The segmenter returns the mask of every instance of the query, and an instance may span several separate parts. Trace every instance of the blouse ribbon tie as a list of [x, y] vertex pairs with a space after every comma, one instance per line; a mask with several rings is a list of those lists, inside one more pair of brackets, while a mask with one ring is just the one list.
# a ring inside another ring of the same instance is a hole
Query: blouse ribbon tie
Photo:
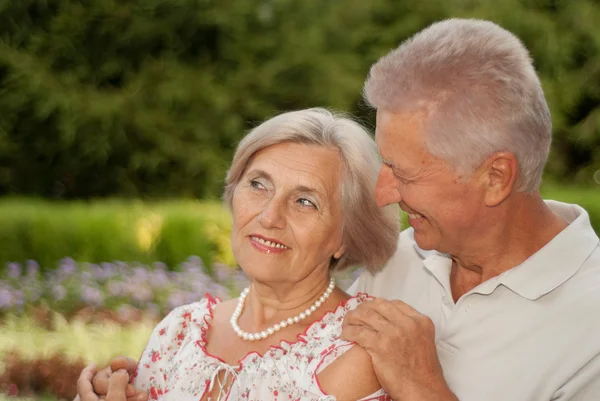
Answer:
[[[217, 399], [214, 401], [221, 401], [225, 400], [229, 393], [225, 387], [229, 378], [231, 377], [231, 386], [238, 383], [236, 381], [237, 377], [237, 373], [234, 368], [226, 364], [222, 364], [216, 367], [211, 375], [209, 389], [208, 387], [209, 400], [212, 401], [212, 391], [216, 381], [219, 386], [219, 391]], [[223, 371], [225, 372], [222, 382], [219, 375]]]

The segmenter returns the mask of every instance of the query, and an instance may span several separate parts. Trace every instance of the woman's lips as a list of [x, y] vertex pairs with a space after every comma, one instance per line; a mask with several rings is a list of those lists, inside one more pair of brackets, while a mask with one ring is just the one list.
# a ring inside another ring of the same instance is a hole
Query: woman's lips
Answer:
[[250, 242], [254, 248], [264, 253], [281, 253], [291, 248], [283, 244], [272, 239], [265, 239], [264, 237], [253, 235], [249, 236]]

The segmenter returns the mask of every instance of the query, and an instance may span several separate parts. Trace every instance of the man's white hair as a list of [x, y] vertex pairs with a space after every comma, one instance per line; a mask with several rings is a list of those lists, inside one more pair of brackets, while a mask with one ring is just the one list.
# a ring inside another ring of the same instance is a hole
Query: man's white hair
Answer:
[[385, 56], [372, 66], [364, 88], [365, 98], [373, 107], [391, 112], [426, 111], [427, 146], [431, 153], [446, 160], [463, 174], [472, 173], [487, 157], [496, 152], [507, 151], [514, 154], [519, 164], [518, 191], [531, 192], [538, 190], [551, 143], [551, 118], [540, 83], [527, 50], [516, 36], [492, 22], [479, 20], [449, 19], [434, 24], [418, 33]]

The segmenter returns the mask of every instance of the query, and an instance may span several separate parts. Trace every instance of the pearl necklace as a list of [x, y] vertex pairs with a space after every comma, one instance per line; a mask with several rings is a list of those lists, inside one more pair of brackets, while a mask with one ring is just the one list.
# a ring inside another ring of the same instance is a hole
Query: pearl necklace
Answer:
[[312, 305], [304, 311], [297, 315], [283, 320], [279, 323], [272, 326], [258, 333], [250, 333], [246, 332], [239, 327], [238, 322], [240, 316], [247, 296], [251, 287], [247, 287], [240, 295], [237, 306], [230, 320], [231, 326], [238, 336], [244, 340], [252, 341], [264, 339], [285, 327], [301, 321], [309, 316], [321, 306], [330, 295], [335, 287], [335, 279], [331, 277], [329, 285], [320, 298]]

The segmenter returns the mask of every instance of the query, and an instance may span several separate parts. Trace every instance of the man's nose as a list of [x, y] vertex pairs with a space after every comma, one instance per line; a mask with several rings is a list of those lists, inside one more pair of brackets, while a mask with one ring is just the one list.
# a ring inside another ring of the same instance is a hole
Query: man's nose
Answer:
[[384, 165], [380, 169], [375, 189], [375, 197], [377, 204], [381, 207], [395, 203], [399, 203], [402, 199], [399, 190], [397, 180], [394, 178], [392, 169], [388, 166]]
[[262, 226], [267, 229], [281, 229], [285, 227], [285, 223], [284, 210], [285, 206], [282, 201], [275, 198], [271, 198], [265, 205], [264, 208], [259, 216], [259, 221]]

